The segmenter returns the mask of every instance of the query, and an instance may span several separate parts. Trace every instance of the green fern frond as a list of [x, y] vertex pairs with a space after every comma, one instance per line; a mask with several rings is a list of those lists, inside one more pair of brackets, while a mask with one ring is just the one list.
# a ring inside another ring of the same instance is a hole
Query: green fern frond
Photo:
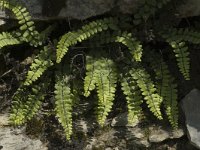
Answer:
[[97, 79], [97, 73], [98, 69], [97, 62], [94, 57], [93, 57], [89, 55], [87, 55], [86, 58], [86, 75], [84, 81], [84, 96], [87, 97], [89, 96], [91, 91], [94, 90], [96, 86], [95, 86]]
[[141, 67], [136, 69], [131, 69], [130, 72], [129, 72], [133, 79], [136, 80], [138, 86], [141, 90], [145, 100], [149, 107], [151, 112], [159, 119], [162, 119], [162, 115], [160, 109], [160, 108], [162, 101], [162, 97], [157, 93], [157, 89], [156, 89], [154, 84], [153, 83], [150, 78], [150, 75]]
[[68, 139], [69, 141], [71, 134], [72, 136], [72, 112], [74, 101], [74, 96], [72, 93], [70, 86], [70, 77], [67, 71], [68, 71], [69, 68], [65, 67], [66, 68], [62, 68], [60, 65], [57, 72], [56, 73], [56, 77], [55, 92], [55, 105], [56, 115], [58, 118], [58, 119], [65, 131], [66, 139]]
[[20, 39], [20, 35], [22, 35], [20, 33], [16, 33], [2, 32], [0, 35], [0, 48], [2, 48], [6, 46], [13, 45], [21, 44], [22, 43]]
[[34, 23], [32, 20], [32, 18], [26, 8], [21, 5], [18, 1], [12, 0], [1, 0], [0, 5], [1, 8], [6, 8], [13, 12], [13, 13], [18, 21], [18, 22], [20, 25], [20, 30], [23, 32], [22, 35], [23, 36], [25, 41], [30, 43], [30, 45], [37, 46], [42, 44], [39, 39], [39, 35], [38, 31], [36, 31]]
[[[165, 32], [161, 32], [160, 34], [165, 40], [166, 38], [166, 42], [168, 42], [173, 49], [173, 51], [174, 51], [178, 66], [180, 71], [183, 75], [186, 80], [190, 80], [190, 63], [189, 52], [188, 47], [184, 41], [190, 41], [189, 38], [188, 33], [190, 36], [190, 32], [186, 30], [178, 30], [174, 29], [174, 30], [168, 33]], [[184, 36], [184, 32], [186, 35]], [[193, 41], [191, 38], [191, 42]], [[183, 35], [179, 35], [182, 34], [183, 34]]]
[[138, 86], [137, 85], [136, 81], [133, 78], [129, 77], [122, 77], [121, 82], [120, 80], [123, 92], [126, 97], [128, 110], [128, 123], [131, 124], [132, 124], [138, 121], [142, 113], [141, 105], [143, 101], [141, 95], [141, 93]]
[[53, 51], [51, 46], [49, 45], [47, 46], [45, 46], [43, 50], [40, 51], [40, 52], [36, 57], [30, 67], [30, 69], [27, 74], [26, 81], [25, 79], [24, 85], [30, 85], [40, 77], [47, 69], [53, 65], [54, 56], [52, 51]]
[[188, 48], [185, 44], [185, 42], [180, 42], [178, 43], [174, 41], [172, 42], [170, 42], [171, 47], [172, 47], [176, 57], [178, 66], [180, 71], [183, 75], [186, 80], [190, 80], [190, 63], [189, 52]]
[[99, 53], [94, 54], [96, 55], [87, 56], [86, 63], [86, 76], [84, 82], [84, 88], [85, 92], [84, 94], [85, 96], [89, 96], [90, 92], [91, 91], [95, 89], [96, 86], [97, 90], [98, 98], [97, 119], [98, 121], [101, 126], [103, 126], [105, 122], [106, 118], [108, 114], [111, 110], [113, 103], [113, 101], [115, 96], [117, 77], [117, 71], [115, 63], [110, 59], [105, 57], [103, 53], [101, 54], [103, 55], [99, 55]]
[[102, 127], [105, 122], [106, 118], [108, 114], [111, 110], [113, 103], [113, 101], [115, 96], [117, 77], [117, 71], [115, 63], [110, 59], [106, 58], [101, 58], [96, 61], [98, 61], [97, 63], [99, 67], [98, 72], [97, 81], [96, 81], [98, 97], [98, 101], [97, 120]]
[[186, 28], [182, 28], [178, 29], [174, 28], [171, 28], [167, 30], [162, 32], [161, 34], [163, 37], [163, 38], [167, 39], [171, 39], [173, 41], [178, 41], [176, 42], [180, 41], [178, 42], [182, 41], [191, 43], [196, 44], [200, 44], [200, 32], [196, 31], [191, 30], [193, 29]]
[[128, 31], [120, 32], [122, 31], [117, 31], [113, 33], [112, 33], [109, 31], [105, 31], [98, 34], [91, 40], [92, 46], [98, 46], [102, 44], [107, 44], [115, 42], [120, 43], [126, 46], [130, 52], [133, 57], [134, 60], [137, 61], [141, 61], [142, 53], [143, 51], [142, 46], [139, 41], [134, 38], [131, 33], [126, 32]]
[[124, 32], [120, 35], [122, 36], [116, 36], [115, 42], [118, 42], [124, 44], [129, 49], [131, 54], [132, 54], [135, 61], [141, 61], [142, 53], [143, 49], [142, 48], [142, 44], [141, 46], [140, 42], [133, 38], [131, 33]]
[[178, 116], [177, 91], [177, 85], [178, 84], [174, 83], [174, 79], [171, 75], [168, 68], [167, 64], [160, 58], [158, 56], [154, 55], [156, 57], [151, 58], [150, 61], [151, 66], [153, 69], [156, 75], [157, 84], [156, 85], [158, 90], [159, 96], [160, 94], [163, 98], [163, 101], [165, 108], [166, 113], [168, 117], [169, 121], [173, 128], [177, 128], [178, 126]]
[[166, 100], [163, 101], [166, 111], [166, 113], [168, 117], [170, 123], [174, 129], [178, 128], [178, 109], [177, 94], [177, 84], [173, 83], [174, 78], [172, 78], [168, 81], [170, 81], [168, 86], [166, 90]]
[[78, 42], [80, 42], [89, 38], [93, 35], [108, 29], [109, 28], [115, 28], [117, 23], [117, 20], [112, 18], [107, 18], [109, 19], [106, 19], [94, 21], [82, 27], [82, 28], [75, 32], [69, 32], [61, 37], [61, 39], [58, 44], [57, 49], [57, 58], [56, 62], [59, 63], [60, 63], [63, 57], [67, 52], [69, 48], [69, 47], [74, 45]]
[[43, 101], [46, 94], [45, 94], [46, 92], [45, 91], [49, 84], [50, 83], [44, 80], [43, 81], [45, 82], [38, 84], [40, 85], [33, 85], [31, 89], [27, 87], [22, 87], [17, 90], [12, 99], [12, 107], [10, 116], [10, 120], [12, 124], [17, 125], [21, 125], [25, 123], [27, 121], [32, 119], [32, 118], [38, 111], [41, 106], [42, 102]]

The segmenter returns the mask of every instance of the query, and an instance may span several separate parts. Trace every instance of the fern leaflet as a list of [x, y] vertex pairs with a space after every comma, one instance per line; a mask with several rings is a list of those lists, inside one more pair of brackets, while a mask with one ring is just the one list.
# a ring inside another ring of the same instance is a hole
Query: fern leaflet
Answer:
[[26, 81], [25, 79], [24, 85], [30, 85], [40, 77], [47, 69], [53, 65], [53, 62], [52, 61], [54, 56], [53, 55], [51, 46], [49, 45], [50, 46], [45, 46], [43, 50], [40, 51], [40, 52], [34, 60], [30, 67], [30, 69], [27, 74]]
[[136, 81], [138, 86], [141, 90], [145, 100], [149, 107], [151, 112], [159, 119], [162, 119], [161, 111], [160, 110], [160, 106], [162, 102], [162, 98], [157, 92], [156, 94], [156, 89], [154, 84], [153, 83], [150, 78], [150, 75], [141, 67], [137, 69], [131, 69], [129, 73], [130, 73], [134, 80], [135, 79]]
[[93, 35], [99, 33], [97, 32], [102, 32], [103, 30], [107, 30], [109, 28], [113, 29], [116, 25], [116, 21], [118, 21], [113, 19], [114, 18], [108, 18], [110, 19], [106, 19], [94, 21], [82, 27], [82, 28], [75, 32], [69, 32], [61, 37], [61, 39], [58, 44], [57, 49], [57, 58], [56, 62], [59, 63], [61, 62], [61, 60], [63, 57], [67, 52], [69, 48], [69, 47], [74, 45], [78, 42], [80, 42], [89, 38]]
[[135, 80], [132, 79], [134, 78], [124, 76], [121, 80], [121, 84], [124, 95], [126, 95], [127, 104], [128, 108], [128, 120], [129, 124], [132, 124], [138, 121], [141, 114], [142, 114], [142, 110], [140, 105], [141, 105], [143, 101], [141, 95], [141, 93], [139, 89]]
[[65, 138], [69, 140], [72, 133], [72, 109], [74, 102], [74, 96], [71, 91], [70, 84], [70, 77], [67, 71], [68, 71], [68, 67], [62, 68], [60, 65], [57, 72], [56, 73], [56, 77], [55, 92], [55, 108], [58, 119], [65, 131], [66, 136], [67, 137]]
[[32, 118], [38, 111], [41, 106], [42, 102], [43, 101], [46, 94], [45, 94], [46, 92], [45, 91], [49, 84], [49, 82], [44, 80], [44, 82], [39, 84], [40, 85], [33, 85], [30, 91], [28, 87], [23, 86], [17, 90], [12, 99], [12, 108], [10, 117], [10, 121], [15, 125], [20, 125], [24, 123], [28, 120], [32, 119]]

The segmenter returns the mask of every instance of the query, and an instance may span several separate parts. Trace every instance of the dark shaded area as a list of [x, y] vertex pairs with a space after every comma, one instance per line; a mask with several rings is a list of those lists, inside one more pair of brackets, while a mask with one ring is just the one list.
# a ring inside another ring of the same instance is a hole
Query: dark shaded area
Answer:
[[65, 8], [65, 4], [66, 0], [42, 0], [42, 6], [43, 6], [42, 10], [42, 14], [45, 16], [57, 16], [60, 11], [64, 6]]

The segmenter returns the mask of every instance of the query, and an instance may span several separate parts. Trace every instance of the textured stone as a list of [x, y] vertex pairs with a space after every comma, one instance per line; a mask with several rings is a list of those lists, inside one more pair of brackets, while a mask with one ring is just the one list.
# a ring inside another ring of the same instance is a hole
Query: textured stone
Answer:
[[168, 139], [176, 139], [181, 138], [184, 134], [184, 133], [183, 129], [178, 129], [174, 131], [173, 131], [169, 128], [165, 127], [165, 128], [158, 127], [154, 128], [155, 127], [150, 127], [149, 130], [149, 141], [153, 143], [158, 143]]
[[0, 114], [0, 127], [4, 126], [8, 126], [9, 124], [9, 117], [8, 119], [9, 115], [7, 114]]
[[128, 123], [127, 116], [129, 114], [125, 113], [121, 113], [123, 114], [120, 114], [114, 118], [112, 119], [111, 126], [116, 127], [124, 127], [122, 126], [126, 127], [125, 126], [129, 127], [133, 127], [137, 125], [139, 122], [139, 121], [134, 122], [136, 123], [130, 124]]
[[0, 117], [0, 149], [3, 150], [47, 150], [47, 148], [40, 140], [36, 139], [31, 139], [22, 133], [24, 133], [24, 130], [22, 129], [13, 128], [8, 126], [9, 125], [8, 116], [7, 114], [1, 114]]
[[[127, 13], [132, 14], [136, 12], [139, 4], [141, 0], [55, 0], [33, 0], [29, 1], [24, 1], [24, 2], [34, 19], [44, 20], [55, 19], [65, 19], [72, 18], [82, 20], [91, 17], [104, 14], [105, 13], [113, 10], [116, 12]], [[200, 1], [198, 0], [184, 0], [186, 1], [179, 6], [177, 6], [177, 10], [178, 10], [177, 14], [182, 17], [187, 17], [200, 15]], [[0, 15], [1, 18], [7, 18], [7, 15], [5, 15], [5, 12], [1, 12]]]
[[188, 137], [191, 143], [197, 147], [198, 148], [200, 148], [200, 106], [200, 91], [196, 89], [194, 89], [182, 100], [181, 105], [182, 109], [185, 115], [185, 121], [188, 133]]

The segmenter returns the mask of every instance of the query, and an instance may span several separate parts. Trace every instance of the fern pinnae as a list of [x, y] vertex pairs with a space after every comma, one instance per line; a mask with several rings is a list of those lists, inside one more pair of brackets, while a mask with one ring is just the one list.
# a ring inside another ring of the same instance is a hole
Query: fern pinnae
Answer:
[[2, 0], [2, 2], [0, 4], [1, 7], [6, 8], [13, 12], [13, 13], [18, 21], [18, 22], [20, 25], [20, 30], [23, 32], [22, 35], [24, 38], [25, 42], [29, 42], [31, 44], [29, 45], [37, 46], [41, 44], [39, 40], [39, 35], [38, 31], [36, 31], [34, 23], [31, 19], [31, 17], [29, 13], [25, 7], [20, 3], [16, 1]]
[[90, 95], [90, 91], [94, 90], [95, 89], [96, 77], [96, 70], [95, 61], [93, 57], [91, 56], [86, 56], [86, 75], [84, 79], [84, 96], [88, 97]]
[[40, 85], [33, 85], [31, 89], [31, 90], [27, 87], [23, 86], [18, 89], [14, 95], [12, 99], [12, 105], [10, 119], [11, 123], [15, 125], [21, 125], [25, 123], [26, 121], [31, 120], [33, 116], [37, 113], [42, 104], [42, 100], [43, 101], [46, 94], [45, 90], [46, 90], [49, 84], [49, 80], [43, 79], [44, 82], [39, 84]]
[[170, 79], [172, 80], [170, 80], [168, 88], [166, 93], [166, 97], [170, 99], [168, 101], [167, 99], [163, 101], [166, 111], [166, 113], [168, 117], [170, 123], [173, 128], [176, 129], [178, 128], [178, 109], [177, 94], [177, 86], [174, 82], [173, 84], [173, 78]]
[[112, 26], [117, 26], [115, 25], [116, 21], [111, 18], [108, 19], [105, 19], [94, 21], [82, 27], [82, 28], [75, 32], [69, 32], [61, 37], [61, 39], [58, 44], [57, 49], [57, 57], [56, 62], [59, 63], [61, 62], [61, 60], [67, 52], [69, 48], [69, 47], [74, 45], [78, 42], [80, 42], [89, 38], [93, 35], [103, 31], [103, 30], [107, 30], [109, 27], [112, 28]]
[[22, 42], [19, 37], [16, 36], [16, 34], [20, 34], [21, 33], [16, 33], [2, 32], [0, 35], [0, 48], [2, 48], [6, 46], [15, 45], [23, 43]]
[[163, 101], [166, 113], [170, 123], [173, 128], [177, 128], [178, 126], [178, 115], [177, 96], [177, 86], [174, 82], [174, 80], [169, 71], [168, 68], [167, 64], [160, 58], [155, 54], [154, 53], [155, 58], [154, 56], [150, 61], [151, 63], [151, 67], [153, 68], [156, 75], [157, 85], [156, 83], [157, 89], [158, 89], [160, 94], [163, 98]]
[[180, 71], [183, 75], [185, 79], [186, 80], [190, 80], [190, 72], [189, 74], [190, 68], [190, 61], [188, 48], [189, 47], [185, 46], [185, 42], [180, 42], [178, 43], [174, 41], [170, 42], [171, 47], [172, 47], [176, 57], [178, 65]]
[[141, 67], [137, 69], [131, 69], [129, 73], [130, 73], [134, 80], [135, 79], [137, 83], [137, 84], [141, 90], [145, 100], [148, 105], [148, 106], [153, 114], [159, 119], [162, 119], [162, 115], [160, 109], [160, 107], [162, 102], [162, 98], [157, 92], [156, 94], [156, 89], [154, 84], [153, 83], [150, 78], [150, 75]]
[[125, 75], [124, 75], [121, 80], [120, 80], [123, 92], [126, 97], [128, 110], [128, 123], [131, 124], [132, 124], [138, 121], [141, 114], [142, 114], [142, 110], [140, 105], [141, 105], [143, 101], [141, 95], [141, 93], [137, 85], [136, 81], [132, 78]]
[[58, 119], [65, 131], [66, 139], [68, 139], [69, 140], [72, 134], [72, 112], [74, 101], [74, 96], [71, 91], [70, 84], [70, 76], [68, 72], [66, 71], [70, 68], [65, 67], [65, 68], [60, 65], [58, 68], [58, 70], [56, 73], [56, 77], [55, 92], [54, 90], [55, 96], [55, 105], [56, 115], [58, 118]]
[[97, 60], [99, 65], [98, 76], [96, 84], [97, 86], [98, 100], [97, 119], [100, 125], [103, 126], [103, 124], [104, 124], [108, 114], [111, 110], [113, 103], [113, 101], [115, 96], [117, 77], [117, 71], [115, 63], [110, 59], [106, 58], [100, 58]]
[[30, 69], [27, 74], [26, 81], [25, 79], [24, 85], [30, 85], [37, 80], [38, 80], [38, 79], [47, 69], [53, 65], [53, 59], [54, 59], [52, 47], [49, 45], [47, 46], [45, 46], [43, 50], [40, 51], [40, 52], [36, 57], [30, 67]]
[[134, 60], [140, 62], [141, 60], [142, 55], [143, 51], [142, 46], [139, 41], [134, 38], [131, 33], [129, 33], [126, 31], [123, 32], [119, 30], [112, 33], [109, 31], [105, 31], [98, 34], [94, 37], [92, 41], [92, 45], [96, 46], [97, 45], [105, 44], [114, 43], [112, 42], [120, 43], [128, 48], [128, 49], [130, 53], [133, 57]]

